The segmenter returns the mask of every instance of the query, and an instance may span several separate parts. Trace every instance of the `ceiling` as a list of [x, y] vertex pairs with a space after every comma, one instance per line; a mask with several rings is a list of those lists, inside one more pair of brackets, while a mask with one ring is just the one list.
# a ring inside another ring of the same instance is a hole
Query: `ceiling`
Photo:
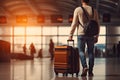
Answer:
[[[7, 21], [12, 21], [12, 19], [13, 19], [18, 15], [26, 15], [30, 17], [32, 16], [31, 20], [28, 21], [34, 22], [32, 21], [35, 19], [37, 18], [32, 18], [38, 15], [42, 15], [49, 16], [55, 14], [59, 14], [64, 16], [64, 18], [68, 19], [68, 15], [72, 15], [74, 10], [77, 6], [81, 6], [81, 1], [79, 0], [0, 0], [0, 16], [6, 16], [10, 19]], [[113, 23], [111, 20], [111, 23], [115, 25], [115, 24], [120, 25], [120, 0], [90, 0], [90, 5], [97, 9], [100, 15], [100, 19], [102, 20], [102, 17], [104, 13], [109, 13], [111, 16], [113, 20], [114, 18]], [[65, 25], [64, 23], [63, 25]], [[14, 23], [14, 20], [13, 21]]]
[[46, 15], [57, 14], [64, 14], [62, 15], [66, 14], [70, 14], [74, 11], [73, 10], [76, 6], [76, 1], [72, 0], [1, 0], [0, 3], [0, 12], [1, 12], [0, 14], [3, 15], [10, 15], [8, 16], [17, 15], [24, 15], [22, 14], [31, 15], [37, 15], [42, 14]]
[[[57, 14], [67, 15], [72, 14], [75, 8], [80, 5], [80, 0], [0, 0], [0, 15], [14, 16], [15, 15], [38, 15], [42, 14], [46, 15]], [[98, 10], [100, 14], [107, 13], [109, 13], [114, 16], [120, 16], [120, 0], [90, 0], [90, 5], [91, 5], [96, 8], [98, 9], [96, 10]]]

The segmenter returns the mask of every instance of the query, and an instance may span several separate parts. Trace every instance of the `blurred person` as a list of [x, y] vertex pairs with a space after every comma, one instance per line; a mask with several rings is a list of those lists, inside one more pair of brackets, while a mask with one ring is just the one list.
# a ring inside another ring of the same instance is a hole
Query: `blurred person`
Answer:
[[55, 59], [54, 58], [54, 43], [52, 39], [50, 39], [49, 48], [49, 52], [51, 56], [51, 60]]
[[26, 56], [26, 49], [27, 51], [26, 44], [24, 44], [23, 47], [23, 51]]
[[37, 55], [38, 58], [42, 58], [42, 49], [40, 49], [38, 53], [38, 57]]
[[36, 52], [36, 51], [35, 47], [33, 43], [31, 43], [29, 49], [30, 49], [30, 53], [31, 57], [34, 57], [34, 55]]
[[117, 45], [117, 57], [120, 57], [120, 40], [119, 43]]

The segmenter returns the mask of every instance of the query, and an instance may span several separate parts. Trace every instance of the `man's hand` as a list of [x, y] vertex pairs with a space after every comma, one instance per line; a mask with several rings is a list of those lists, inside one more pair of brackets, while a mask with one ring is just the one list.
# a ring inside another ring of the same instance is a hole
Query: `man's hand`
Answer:
[[69, 36], [68, 40], [73, 40], [72, 37], [73, 36]]
[[94, 39], [94, 43], [97, 43], [98, 41], [98, 36], [95, 36]]

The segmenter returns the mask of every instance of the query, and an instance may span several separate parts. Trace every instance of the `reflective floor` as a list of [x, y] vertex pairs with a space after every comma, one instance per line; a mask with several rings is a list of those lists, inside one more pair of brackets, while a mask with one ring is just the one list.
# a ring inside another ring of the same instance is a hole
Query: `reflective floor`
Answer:
[[58, 75], [58, 77], [55, 75], [53, 66], [53, 62], [50, 61], [50, 58], [45, 58], [39, 59], [41, 58], [36, 58], [33, 60], [11, 60], [11, 63], [0, 63], [0, 80], [120, 80], [120, 59], [116, 58], [106, 58], [108, 59], [102, 58], [96, 58], [95, 61], [94, 73], [94, 77], [82, 77], [80, 76], [82, 69], [80, 65], [80, 72], [78, 77], [70, 75], [70, 74], [66, 77], [61, 74]]

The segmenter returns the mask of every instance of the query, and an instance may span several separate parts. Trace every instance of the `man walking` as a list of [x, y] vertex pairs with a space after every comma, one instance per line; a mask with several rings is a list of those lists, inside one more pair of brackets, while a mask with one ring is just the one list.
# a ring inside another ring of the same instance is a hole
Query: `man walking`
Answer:
[[[83, 69], [81, 76], [86, 76], [87, 74], [87, 70], [89, 75], [89, 76], [93, 76], [94, 74], [93, 75], [94, 60], [94, 45], [97, 41], [98, 39], [98, 35], [100, 34], [98, 34], [94, 36], [85, 36], [84, 33], [84, 27], [80, 25], [86, 25], [84, 24], [88, 23], [89, 20], [87, 19], [85, 13], [84, 15], [83, 7], [85, 11], [87, 12], [89, 19], [93, 19], [97, 21], [98, 23], [98, 14], [96, 10], [94, 8], [94, 17], [92, 17], [92, 7], [88, 4], [89, 2], [89, 0], [81, 0], [82, 6], [82, 7], [77, 7], [74, 11], [73, 21], [72, 21], [70, 34], [69, 36], [69, 40], [72, 40], [73, 36], [74, 33], [76, 28], [78, 27], [78, 39], [77, 37], [78, 42], [78, 46], [80, 58]], [[88, 52], [89, 61], [88, 65], [87, 65], [85, 53], [85, 45], [87, 45], [87, 54]], [[89, 68], [88, 66], [89, 64]]]

